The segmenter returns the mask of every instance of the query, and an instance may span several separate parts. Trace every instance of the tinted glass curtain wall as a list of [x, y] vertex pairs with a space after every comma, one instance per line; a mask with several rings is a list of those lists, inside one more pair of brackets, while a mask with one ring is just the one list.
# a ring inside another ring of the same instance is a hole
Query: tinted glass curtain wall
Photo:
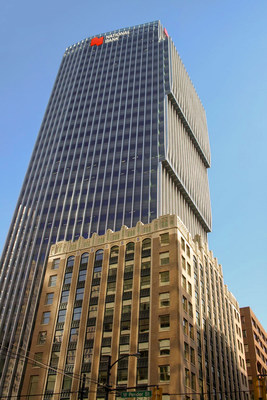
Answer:
[[210, 163], [209, 143], [205, 112], [175, 48], [165, 28], [157, 21], [98, 35], [84, 40], [66, 49], [45, 114], [19, 198], [1, 260], [1, 317], [2, 373], [0, 393], [10, 394], [17, 392], [23, 367], [23, 354], [27, 350], [45, 263], [51, 244], [63, 240], [77, 240], [80, 236], [89, 237], [95, 232], [102, 234], [108, 229], [119, 230], [122, 225], [135, 226], [140, 219], [144, 224], [164, 214], [177, 214], [193, 236], [199, 234], [206, 239], [211, 227], [211, 215], [207, 169]]

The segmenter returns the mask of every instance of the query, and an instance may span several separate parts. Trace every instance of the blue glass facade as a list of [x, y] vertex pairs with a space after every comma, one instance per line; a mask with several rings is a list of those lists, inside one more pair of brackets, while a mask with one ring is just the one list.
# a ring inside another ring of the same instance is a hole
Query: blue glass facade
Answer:
[[183, 79], [184, 69], [173, 45], [160, 23], [158, 21], [99, 35], [103, 43], [94, 45], [90, 37], [68, 48], [63, 57], [36, 143], [15, 212], [2, 257], [1, 288], [1, 340], [4, 358], [2, 384], [5, 393], [12, 393], [6, 382], [13, 382], [15, 376], [20, 374], [18, 360], [8, 358], [5, 351], [15, 346], [27, 348], [45, 262], [51, 244], [63, 240], [76, 240], [81, 236], [88, 237], [95, 232], [102, 234], [108, 229], [119, 230], [122, 225], [133, 226], [140, 220], [145, 224], [163, 214], [176, 213], [193, 234], [198, 233], [205, 237], [211, 226], [209, 196], [206, 170], [209, 165], [209, 150], [205, 117], [198, 98], [187, 75]]

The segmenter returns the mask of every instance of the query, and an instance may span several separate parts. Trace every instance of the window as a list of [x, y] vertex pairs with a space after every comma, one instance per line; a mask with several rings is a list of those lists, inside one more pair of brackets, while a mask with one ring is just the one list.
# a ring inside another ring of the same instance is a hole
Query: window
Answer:
[[33, 365], [33, 367], [38, 367], [42, 366], [39, 364], [42, 363], [43, 355], [43, 353], [41, 352], [37, 352], [39, 353], [35, 353], [34, 356], [34, 361], [35, 361]]
[[107, 285], [107, 295], [114, 294], [116, 290], [116, 282], [108, 282]]
[[54, 368], [57, 368], [59, 360], [60, 352], [52, 352], [50, 362], [50, 366]]
[[38, 390], [39, 376], [30, 376], [30, 378], [28, 390], [28, 395], [33, 395], [38, 394]]
[[69, 294], [69, 290], [64, 290], [63, 292], [62, 290], [61, 303], [65, 303], [68, 302]]
[[185, 271], [186, 269], [186, 261], [184, 257], [182, 255], [182, 267]]
[[68, 350], [67, 354], [66, 363], [68, 365], [73, 365], [75, 362], [76, 350]]
[[53, 287], [56, 286], [57, 275], [53, 275], [49, 277], [49, 281], [48, 285], [49, 287]]
[[127, 291], [131, 291], [132, 289], [133, 279], [128, 279], [124, 281], [123, 291], [125, 292]]
[[165, 272], [160, 272], [159, 276], [160, 278], [160, 285], [162, 285], [162, 286], [169, 283], [169, 271], [163, 271]]
[[76, 343], [78, 339], [79, 329], [80, 328], [75, 327], [77, 328], [71, 328], [70, 333], [70, 335], [69, 342]]
[[191, 266], [188, 262], [187, 265], [187, 272], [191, 277]]
[[83, 300], [84, 292], [84, 288], [77, 288], [76, 293], [75, 301], [76, 299], [76, 301]]
[[48, 375], [46, 389], [46, 391], [53, 392], [54, 390], [55, 383], [56, 377], [56, 375]]
[[189, 324], [189, 335], [192, 340], [194, 340], [194, 329], [193, 325]]
[[183, 319], [183, 330], [184, 334], [188, 335], [188, 321], [185, 319]]
[[163, 339], [159, 340], [159, 349], [160, 355], [164, 355], [165, 356], [170, 354], [170, 339]]
[[85, 281], [86, 279], [87, 270], [80, 270], [79, 273], [78, 277], [78, 281], [81, 282]]
[[168, 252], [160, 253], [160, 265], [162, 266], [168, 264], [169, 264], [169, 250]]
[[190, 362], [193, 364], [195, 364], [195, 352], [194, 348], [190, 347]]
[[188, 308], [189, 316], [192, 317], [193, 317], [193, 308], [191, 303], [189, 301], [188, 303]]
[[186, 253], [189, 258], [190, 256], [190, 248], [187, 244], [186, 246]]
[[78, 320], [80, 320], [81, 315], [82, 307], [75, 307], [73, 313], [73, 321]]
[[160, 330], [168, 330], [170, 326], [170, 316], [168, 315], [161, 315], [160, 317], [159, 315], [160, 326]]
[[189, 346], [185, 341], [184, 343], [184, 358], [187, 360], [189, 360]]
[[54, 269], [54, 270], [59, 268], [60, 259], [58, 258], [59, 259], [54, 259], [52, 265], [52, 269]]
[[62, 309], [64, 310], [59, 310], [58, 314], [58, 318], [57, 323], [60, 323], [65, 322], [66, 314], [66, 309]]
[[186, 297], [183, 296], [182, 299], [183, 309], [186, 313], [188, 310], [188, 303]]
[[70, 376], [64, 376], [63, 380], [62, 389], [64, 391], [72, 390], [71, 389], [72, 381], [72, 377]]
[[45, 305], [51, 305], [53, 302], [54, 293], [48, 293], [46, 294]]
[[71, 284], [72, 274], [72, 272], [68, 272], [70, 273], [66, 273], [64, 279], [64, 285], [66, 285]]
[[191, 388], [194, 390], [196, 390], [196, 376], [192, 371], [191, 373]]
[[188, 285], [187, 289], [190, 296], [192, 296], [192, 286], [190, 282], [188, 282], [188, 283], [187, 287]]
[[186, 284], [186, 279], [182, 274], [182, 287], [186, 290], [187, 285]]
[[42, 316], [42, 319], [41, 324], [48, 324], [50, 319], [50, 311], [46, 312], [44, 312]]
[[62, 342], [63, 334], [63, 330], [56, 330], [55, 333], [54, 339], [54, 343], [60, 343]]
[[163, 382], [169, 381], [170, 379], [170, 365], [162, 365], [164, 366], [159, 366], [160, 381]]
[[186, 367], [185, 372], [185, 385], [188, 387], [190, 387], [190, 374], [188, 369]]
[[[149, 288], [150, 286], [150, 276], [141, 276], [141, 281], [140, 285], [141, 289]], [[127, 282], [126, 280], [125, 282]]]
[[182, 250], [185, 250], [185, 241], [182, 237], [181, 239], [181, 246]]
[[46, 343], [47, 333], [47, 331], [40, 331], [38, 335], [37, 342], [37, 344], [42, 345]]
[[164, 293], [160, 293], [159, 296], [159, 306], [162, 307], [166, 307], [170, 306], [170, 293], [168, 292]]
[[148, 332], [149, 332], [149, 319], [140, 319], [139, 322], [139, 330], [141, 333]]
[[169, 233], [163, 233], [165, 234], [161, 234], [160, 237], [160, 242], [161, 246], [168, 245], [169, 243]]

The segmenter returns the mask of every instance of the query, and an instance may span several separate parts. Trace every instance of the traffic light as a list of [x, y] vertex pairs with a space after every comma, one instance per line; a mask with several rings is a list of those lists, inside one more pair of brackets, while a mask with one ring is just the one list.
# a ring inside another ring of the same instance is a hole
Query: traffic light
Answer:
[[162, 400], [162, 388], [153, 388], [152, 396], [152, 400]]

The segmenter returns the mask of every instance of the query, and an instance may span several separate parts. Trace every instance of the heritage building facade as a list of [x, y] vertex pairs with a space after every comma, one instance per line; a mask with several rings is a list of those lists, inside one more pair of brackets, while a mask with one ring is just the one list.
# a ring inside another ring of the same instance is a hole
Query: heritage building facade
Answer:
[[[113, 363], [125, 354], [140, 354], [139, 358], [128, 356], [115, 364], [111, 371], [111, 388], [118, 394], [127, 388], [146, 389], [159, 385], [163, 390], [163, 399], [177, 400], [181, 398], [198, 399], [201, 394], [203, 399], [248, 399], [248, 391], [240, 314], [237, 301], [224, 284], [221, 267], [200, 236], [196, 236], [194, 240], [178, 217], [174, 215], [167, 215], [144, 225], [140, 222], [133, 228], [122, 227], [118, 232], [109, 231], [101, 236], [95, 234], [89, 239], [80, 238], [77, 242], [60, 242], [52, 246], [47, 264], [23, 387], [21, 399], [26, 399], [28, 395], [43, 394], [45, 399], [78, 399], [81, 377], [85, 376], [85, 396], [91, 400], [104, 399], [107, 379], [108, 358]], [[109, 399], [116, 395], [112, 390]]]

